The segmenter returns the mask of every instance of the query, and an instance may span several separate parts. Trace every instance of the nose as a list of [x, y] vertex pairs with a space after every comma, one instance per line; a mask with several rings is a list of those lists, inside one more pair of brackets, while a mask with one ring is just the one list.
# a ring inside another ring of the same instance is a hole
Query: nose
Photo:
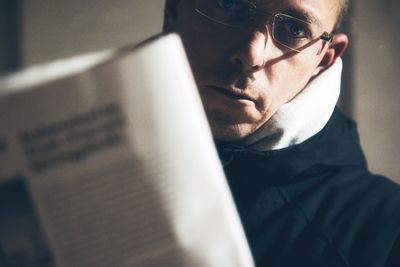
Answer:
[[255, 72], [265, 67], [265, 63], [266, 51], [267, 47], [268, 33], [263, 33], [259, 31], [254, 31], [249, 37], [240, 41], [238, 46], [233, 49], [235, 49], [230, 55], [230, 61], [232, 65], [239, 68], [243, 71], [248, 72]]

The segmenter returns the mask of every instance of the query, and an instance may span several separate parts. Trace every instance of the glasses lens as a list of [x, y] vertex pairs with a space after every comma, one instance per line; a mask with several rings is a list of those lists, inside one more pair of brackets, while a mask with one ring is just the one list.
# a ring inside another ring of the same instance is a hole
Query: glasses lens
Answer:
[[273, 37], [275, 41], [287, 48], [300, 52], [315, 54], [319, 53], [323, 44], [317, 34], [319, 30], [316, 26], [312, 24], [290, 16], [283, 14], [277, 14], [274, 19], [273, 28]]
[[196, 0], [196, 11], [202, 15], [213, 21], [226, 25], [231, 26], [243, 26], [247, 24], [252, 19], [255, 8], [248, 2], [244, 0]]
[[[276, 43], [280, 44], [282, 49], [287, 50], [292, 50], [303, 53], [318, 55], [322, 50], [324, 46], [324, 43], [319, 36], [321, 35], [320, 30], [317, 24], [310, 23], [288, 15], [279, 13], [273, 16], [274, 20], [272, 26], [272, 35]], [[253, 21], [257, 12], [261, 14], [270, 15], [266, 12], [262, 11], [258, 11], [255, 5], [247, 0], [196, 0], [195, 9], [198, 13], [210, 20], [227, 26], [240, 27], [245, 26]]]

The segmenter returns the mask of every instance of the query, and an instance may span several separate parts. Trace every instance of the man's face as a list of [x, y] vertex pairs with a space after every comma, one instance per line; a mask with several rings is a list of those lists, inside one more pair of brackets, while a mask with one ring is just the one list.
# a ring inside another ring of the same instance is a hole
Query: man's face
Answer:
[[[268, 120], [281, 106], [289, 101], [299, 93], [313, 77], [323, 70], [320, 64], [330, 44], [327, 44], [320, 55], [304, 54], [286, 50], [274, 42], [271, 36], [271, 25], [268, 16], [259, 16], [249, 25], [239, 28], [226, 26], [215, 22], [195, 12], [195, 0], [180, 0], [176, 10], [177, 14], [174, 27], [180, 34], [185, 46], [214, 137], [220, 140], [230, 141], [239, 139], [253, 132]], [[312, 15], [320, 24], [320, 28], [324, 31], [331, 32], [334, 26], [337, 14], [338, 1], [324, 0], [257, 0], [252, 2], [256, 4], [257, 8], [273, 14], [280, 13], [298, 13]]]

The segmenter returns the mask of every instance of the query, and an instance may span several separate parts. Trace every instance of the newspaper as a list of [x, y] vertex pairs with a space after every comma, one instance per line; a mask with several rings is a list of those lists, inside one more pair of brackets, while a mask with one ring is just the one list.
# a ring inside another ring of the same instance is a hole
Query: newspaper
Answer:
[[0, 266], [76, 266], [152, 266], [225, 267], [254, 266], [248, 245], [216, 152], [207, 122], [180, 39], [174, 34], [156, 39], [130, 51], [109, 50], [38, 66], [0, 79]]

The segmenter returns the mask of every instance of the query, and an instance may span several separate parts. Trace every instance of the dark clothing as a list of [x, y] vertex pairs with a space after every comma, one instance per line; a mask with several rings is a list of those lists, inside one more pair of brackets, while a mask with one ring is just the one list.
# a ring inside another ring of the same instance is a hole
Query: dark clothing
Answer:
[[311, 267], [315, 266], [326, 267], [340, 266], [361, 267], [400, 267], [400, 186], [381, 176], [373, 175], [368, 172], [365, 158], [361, 149], [355, 124], [336, 109], [328, 123], [322, 131], [302, 144], [279, 150], [264, 152], [259, 152], [236, 145], [216, 141], [217, 147], [255, 260], [257, 267]]

